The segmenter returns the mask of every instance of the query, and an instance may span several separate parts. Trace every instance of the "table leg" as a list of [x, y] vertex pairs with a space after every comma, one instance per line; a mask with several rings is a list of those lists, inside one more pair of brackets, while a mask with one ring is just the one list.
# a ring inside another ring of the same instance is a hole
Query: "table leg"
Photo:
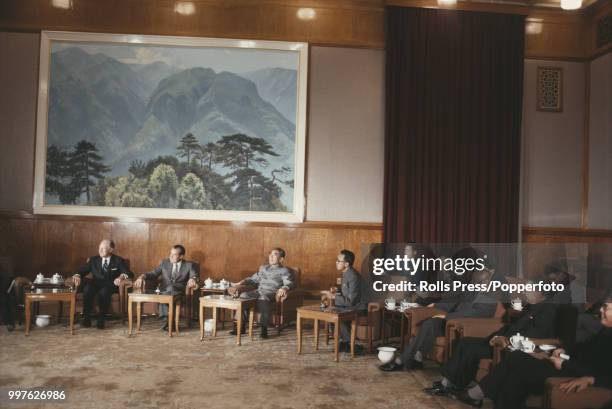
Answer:
[[62, 323], [61, 322], [62, 317], [63, 313], [63, 301], [59, 301], [58, 312], [58, 324]]
[[220, 314], [220, 316], [221, 326], [223, 330], [225, 327], [226, 314], [225, 309], [221, 309]]
[[356, 319], [353, 319], [351, 323], [351, 336], [350, 343], [351, 357], [353, 357], [354, 359], [355, 353], [355, 349], [356, 327]]
[[251, 307], [249, 310], [249, 336], [253, 341], [253, 332], [254, 314], [254, 307]]
[[334, 356], [335, 362], [339, 362], [339, 327], [340, 323], [335, 321], [334, 326]]
[[297, 354], [301, 354], [302, 344], [302, 329], [301, 316], [299, 310], [297, 313], [296, 325], [297, 339]]
[[237, 311], [237, 316], [238, 314], [237, 321], [237, 340], [236, 344], [241, 346], [241, 337], [242, 321], [243, 317], [242, 316], [242, 305], [240, 304]]
[[136, 320], [137, 326], [137, 332], [140, 332], [141, 330], [141, 318], [142, 304], [141, 302], [137, 302], [137, 316]]
[[200, 339], [202, 342], [204, 335], [204, 308], [201, 302], [199, 305], [199, 313], [200, 333]]
[[217, 307], [212, 307], [212, 313], [213, 325], [212, 336], [215, 337], [216, 337], [217, 329], [216, 331], [217, 325]]
[[71, 334], [74, 335], [74, 321], [76, 312], [76, 295], [71, 298], [70, 305], [69, 319], [70, 327]]
[[169, 302], [168, 315], [168, 332], [170, 337], [172, 337], [172, 328], [173, 324], [174, 304], [172, 300]]
[[175, 310], [175, 324], [176, 334], [178, 337], [179, 333], [179, 326], [180, 318], [181, 304], [179, 301], [176, 305]]
[[314, 345], [315, 351], [317, 351], [319, 347], [319, 321], [318, 319], [314, 319]]
[[128, 300], [128, 336], [131, 336], [132, 334], [133, 317], [133, 313], [132, 309], [133, 309], [131, 300]]
[[405, 327], [405, 323], [404, 314], [402, 313], [400, 320], [400, 351], [403, 351], [404, 347], [404, 342], [405, 338], [404, 337]]
[[330, 327], [330, 323], [326, 322], [325, 323], [325, 328], [326, 332], [325, 336], [326, 340], [326, 345], [329, 345], [330, 333], [329, 329]]
[[31, 301], [27, 296], [25, 299], [25, 314], [26, 318], [25, 327], [25, 335], [28, 336], [29, 334], [30, 327], [31, 323]]
[[386, 345], [386, 333], [385, 320], [385, 316], [386, 314], [384, 308], [383, 310], [381, 320], [381, 335], [380, 333], [382, 345]]

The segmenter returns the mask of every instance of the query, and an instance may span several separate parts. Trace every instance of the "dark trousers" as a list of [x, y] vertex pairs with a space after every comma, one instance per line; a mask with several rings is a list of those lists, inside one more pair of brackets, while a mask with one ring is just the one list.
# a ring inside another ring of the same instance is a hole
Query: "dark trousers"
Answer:
[[14, 296], [10, 294], [3, 292], [0, 296], [0, 317], [5, 325], [10, 326], [14, 326], [14, 320], [16, 308], [16, 300]]
[[430, 318], [423, 321], [417, 335], [412, 338], [402, 353], [400, 358], [403, 364], [414, 358], [415, 353], [419, 350], [424, 357], [432, 348], [436, 338], [445, 334], [446, 319], [440, 318]]
[[484, 358], [488, 358], [492, 357], [492, 348], [486, 338], [465, 337], [459, 340], [454, 347], [452, 355], [446, 363], [441, 367], [441, 374], [457, 387], [462, 389], [466, 388], [471, 381], [475, 379], [478, 369], [480, 360]]
[[[351, 331], [351, 321], [343, 321], [340, 325], [340, 329], [339, 329], [341, 341], [344, 342], [350, 343]], [[358, 312], [359, 316], [366, 316], [368, 311], [364, 310]]]
[[[267, 300], [263, 299], [257, 299], [257, 310], [260, 316], [259, 323], [261, 328], [267, 328], [269, 324], [269, 319], [270, 313], [272, 306], [272, 301]], [[249, 316], [249, 311], [245, 309], [242, 313], [242, 324], [243, 330], [248, 322]]]
[[577, 374], [565, 369], [557, 370], [549, 360], [540, 360], [520, 351], [514, 351], [509, 354], [485, 377], [478, 383], [486, 396], [494, 401], [496, 409], [513, 409], [522, 408], [528, 395], [544, 393], [546, 379], [552, 377], [573, 377]]
[[111, 301], [112, 294], [115, 290], [115, 287], [113, 283], [104, 281], [94, 280], [95, 281], [90, 281], [84, 284], [83, 289], [83, 315], [84, 319], [91, 319], [91, 313], [94, 301], [97, 295], [98, 308], [99, 312], [98, 320], [103, 321], [108, 311]]

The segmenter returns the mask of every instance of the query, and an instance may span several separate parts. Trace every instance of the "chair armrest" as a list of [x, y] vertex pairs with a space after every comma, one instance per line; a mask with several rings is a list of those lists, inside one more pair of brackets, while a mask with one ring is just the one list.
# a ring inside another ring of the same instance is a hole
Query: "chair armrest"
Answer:
[[560, 390], [559, 385], [574, 378], [549, 378], [546, 380], [545, 397], [546, 407], [552, 409], [576, 409], [601, 408], [612, 401], [612, 390], [604, 388], [596, 387], [591, 386], [580, 392], [576, 393], [566, 393]]
[[23, 277], [19, 276], [14, 279], [16, 285], [20, 287], [29, 287], [32, 285], [32, 281], [25, 277]]
[[531, 341], [536, 345], [553, 345], [559, 347], [562, 345], [562, 341], [560, 339], [556, 338], [530, 338]]
[[460, 334], [460, 336], [471, 337], [481, 337], [483, 338], [500, 329], [503, 325], [500, 319], [492, 318], [461, 318], [447, 321], [447, 326], [452, 325]]
[[417, 327], [421, 324], [421, 322], [436, 315], [446, 314], [446, 311], [440, 310], [436, 308], [432, 307], [416, 307], [404, 311], [405, 316], [407, 320], [407, 326], [409, 330], [408, 338], [416, 334]]
[[304, 298], [306, 294], [306, 291], [300, 288], [293, 288], [295, 289], [287, 290], [285, 296], [283, 297], [278, 297], [278, 291], [276, 297], [275, 295], [276, 302], [284, 302], [287, 300]]
[[193, 297], [194, 293], [195, 295], [199, 289], [200, 288], [197, 282], [195, 287], [188, 287], [188, 285], [185, 289], [185, 295], [189, 297]]

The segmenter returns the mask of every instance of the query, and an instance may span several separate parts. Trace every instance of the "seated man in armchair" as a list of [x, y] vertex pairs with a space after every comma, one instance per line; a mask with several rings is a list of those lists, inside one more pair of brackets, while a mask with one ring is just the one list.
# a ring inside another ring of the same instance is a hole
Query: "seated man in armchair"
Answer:
[[[134, 287], [140, 289], [144, 288], [144, 280], [156, 278], [160, 278], [159, 287], [161, 294], [185, 294], [186, 287], [195, 288], [198, 286], [199, 276], [198, 268], [196, 263], [190, 261], [184, 260], [185, 252], [184, 246], [177, 244], [172, 247], [168, 258], [164, 259], [155, 269], [140, 276], [134, 284]], [[160, 318], [167, 317], [168, 307], [166, 304], [160, 304]], [[163, 332], [168, 330], [167, 323], [163, 328]]]
[[476, 385], [466, 391], [456, 396], [460, 401], [475, 407], [480, 407], [484, 397], [490, 398], [494, 403], [496, 409], [511, 409], [523, 407], [528, 394], [540, 394], [544, 392], [546, 379], [556, 377], [569, 377], [574, 378], [560, 385], [560, 389], [566, 393], [579, 392], [591, 386], [612, 389], [612, 294], [608, 294], [601, 308], [601, 321], [603, 328], [598, 334], [584, 342], [576, 344], [575, 348], [566, 355], [566, 351], [560, 348], [555, 350], [550, 357], [545, 357], [535, 354], [528, 354], [517, 350], [510, 353], [486, 376]]
[[112, 295], [118, 288], [123, 280], [133, 277], [133, 273], [128, 270], [127, 265], [124, 259], [114, 254], [115, 245], [114, 242], [108, 239], [103, 239], [99, 245], [99, 255], [88, 258], [86, 263], [77, 270], [73, 277], [73, 283], [76, 289], [81, 283], [81, 276], [86, 274], [91, 273], [92, 279], [84, 282], [83, 289], [83, 316], [82, 327], [91, 327], [91, 313], [93, 306], [94, 299], [97, 295], [99, 311], [99, 315], [96, 325], [97, 329], [104, 329], [105, 317], [111, 303]]
[[[257, 307], [260, 314], [260, 336], [263, 340], [268, 337], [267, 328], [268, 328], [271, 303], [277, 298], [282, 298], [286, 296], [288, 290], [295, 288], [295, 280], [292, 271], [282, 264], [286, 254], [282, 248], [273, 248], [268, 255], [268, 264], [261, 265], [258, 271], [251, 276], [241, 281], [235, 286], [229, 288], [228, 293], [234, 297], [253, 298], [257, 298]], [[242, 323], [247, 322], [246, 311]], [[235, 334], [238, 328], [234, 328], [230, 333]], [[241, 328], [241, 332], [244, 332], [244, 328]]]

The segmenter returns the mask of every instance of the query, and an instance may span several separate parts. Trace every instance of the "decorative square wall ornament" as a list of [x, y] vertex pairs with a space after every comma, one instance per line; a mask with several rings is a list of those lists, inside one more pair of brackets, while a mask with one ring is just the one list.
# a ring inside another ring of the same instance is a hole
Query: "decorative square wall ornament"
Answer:
[[539, 111], [554, 112], [562, 112], [563, 102], [563, 70], [561, 67], [539, 66], [537, 68], [537, 97], [536, 108]]

